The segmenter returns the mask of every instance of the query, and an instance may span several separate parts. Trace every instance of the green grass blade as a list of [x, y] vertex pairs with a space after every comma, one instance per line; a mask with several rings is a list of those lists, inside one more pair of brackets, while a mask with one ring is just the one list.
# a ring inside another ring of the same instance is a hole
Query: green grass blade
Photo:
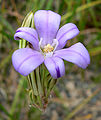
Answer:
[[9, 118], [12, 118], [12, 115], [6, 110], [2, 104], [0, 104], [0, 110], [6, 114]]
[[[99, 4], [101, 4], [101, 0], [97, 0], [99, 1], [95, 1], [81, 6], [76, 9], [76, 13], [80, 12], [89, 8], [90, 8]], [[68, 17], [72, 16], [73, 12], [70, 12], [66, 13], [66, 14], [62, 16], [61, 21], [63, 21], [67, 19]]]

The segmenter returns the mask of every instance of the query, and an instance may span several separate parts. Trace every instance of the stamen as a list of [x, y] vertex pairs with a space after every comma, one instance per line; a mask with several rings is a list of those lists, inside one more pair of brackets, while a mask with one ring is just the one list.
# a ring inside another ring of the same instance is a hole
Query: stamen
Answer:
[[53, 51], [54, 49], [50, 44], [46, 44], [48, 45], [44, 46], [43, 52], [48, 53]]
[[58, 40], [57, 39], [53, 39], [53, 43], [51, 44], [46, 44], [48, 45], [44, 44], [43, 38], [40, 38], [39, 46], [41, 54], [44, 55], [45, 58], [50, 57], [52, 56], [58, 45]]

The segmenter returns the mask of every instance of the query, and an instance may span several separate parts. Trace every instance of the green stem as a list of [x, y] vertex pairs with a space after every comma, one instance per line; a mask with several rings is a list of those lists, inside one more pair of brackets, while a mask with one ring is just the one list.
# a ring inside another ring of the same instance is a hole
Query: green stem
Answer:
[[55, 79], [51, 78], [51, 80], [48, 86], [49, 86], [47, 93], [46, 99], [47, 98], [48, 98], [50, 94], [51, 91], [55, 85], [57, 81], [57, 79]]
[[29, 74], [27, 80], [28, 78], [29, 89], [28, 93], [29, 91], [29, 96], [31, 100], [31, 101], [33, 105], [33, 99], [36, 103], [36, 98], [33, 92], [33, 88], [32, 84], [31, 77]]
[[45, 78], [45, 74], [44, 65], [43, 63], [40, 67], [40, 73], [41, 77], [39, 78], [41, 78], [41, 82], [43, 91], [43, 96], [45, 96], [46, 95], [45, 90], [44, 82]]
[[[30, 77], [30, 81], [32, 82], [32, 87], [34, 92], [34, 96], [35, 94], [37, 97], [38, 94], [37, 85], [35, 75], [34, 71], [29, 75]], [[30, 76], [30, 75], [31, 75], [32, 76]]]
[[39, 71], [40, 73], [39, 68], [40, 67], [38, 67], [35, 72], [36, 72], [37, 85], [38, 87], [39, 95], [43, 95], [43, 91], [42, 86], [40, 79]]

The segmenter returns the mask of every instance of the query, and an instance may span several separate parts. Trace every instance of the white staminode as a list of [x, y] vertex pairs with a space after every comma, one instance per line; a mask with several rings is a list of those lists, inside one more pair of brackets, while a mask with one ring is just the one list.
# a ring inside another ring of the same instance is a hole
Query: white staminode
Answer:
[[57, 39], [53, 39], [53, 43], [51, 44], [44, 45], [42, 44], [43, 40], [43, 38], [41, 38], [39, 44], [40, 52], [44, 55], [45, 59], [47, 57], [51, 57], [56, 49], [58, 45], [58, 40]]

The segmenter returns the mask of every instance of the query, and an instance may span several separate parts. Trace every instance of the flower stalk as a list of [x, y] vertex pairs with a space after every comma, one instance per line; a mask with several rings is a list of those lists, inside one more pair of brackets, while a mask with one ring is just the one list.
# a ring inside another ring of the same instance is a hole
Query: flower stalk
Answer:
[[[43, 65], [39, 67], [31, 73], [30, 74], [29, 76], [28, 74], [29, 88], [29, 95], [31, 103], [31, 107], [32, 106], [39, 108], [42, 112], [43, 111], [46, 109], [48, 102], [49, 95], [51, 94], [51, 90], [52, 90], [56, 83], [57, 79], [53, 79], [49, 74], [48, 75], [46, 71], [45, 73], [45, 67], [43, 71], [42, 70]], [[42, 71], [42, 73], [39, 72]]]
[[[31, 102], [30, 106], [32, 106], [39, 109], [39, 110], [44, 111], [45, 111], [46, 108], [48, 103], [48, 99], [52, 89], [56, 83], [57, 82], [53, 82], [57, 80], [55, 79], [54, 81], [51, 76], [44, 65], [45, 64], [42, 64], [27, 76], [29, 89], [28, 91], [29, 93], [30, 102]], [[28, 13], [24, 20], [22, 24], [22, 27], [29, 27], [34, 28], [34, 16], [33, 11], [32, 11]], [[29, 42], [27, 45], [27, 41], [23, 39], [24, 40], [20, 40], [19, 43], [19, 48], [26, 48], [27, 46], [30, 47]]]
[[[67, 61], [71, 62], [84, 69], [90, 64], [90, 57], [88, 52], [83, 44], [79, 42], [75, 44], [68, 48], [63, 49], [66, 43], [66, 42], [74, 37], [79, 34], [79, 31], [76, 25], [72, 23], [69, 23], [63, 26], [59, 29], [59, 28], [61, 17], [60, 15], [56, 13], [49, 10], [39, 10], [34, 15], [32, 10], [25, 18], [22, 24], [22, 27], [18, 28], [14, 36], [15, 41], [16, 40], [20, 40], [19, 47], [20, 49], [17, 50], [13, 53], [12, 58], [12, 62], [15, 69], [17, 71], [24, 76], [28, 76], [29, 90], [29, 95], [31, 102], [31, 106], [37, 107], [38, 108], [43, 111], [46, 109], [48, 103], [48, 99], [51, 92], [57, 81], [57, 79], [65, 75], [65, 66], [63, 60], [63, 59]], [[34, 22], [35, 24], [35, 30], [34, 27]]]

